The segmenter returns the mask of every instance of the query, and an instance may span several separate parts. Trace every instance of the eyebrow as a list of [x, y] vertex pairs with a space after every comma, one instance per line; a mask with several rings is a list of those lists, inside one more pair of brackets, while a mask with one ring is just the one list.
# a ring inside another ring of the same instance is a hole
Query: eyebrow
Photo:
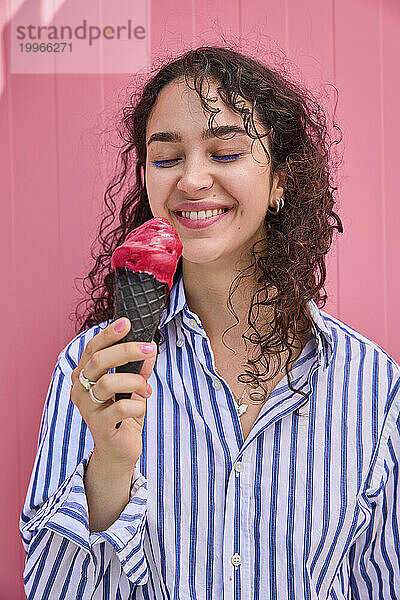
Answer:
[[[210, 139], [214, 137], [228, 135], [228, 134], [239, 135], [247, 135], [246, 131], [242, 128], [238, 126], [234, 125], [222, 125], [215, 128], [215, 134], [209, 129], [204, 129], [202, 132], [201, 137], [203, 140]], [[182, 138], [178, 132], [174, 131], [165, 131], [161, 132], [157, 132], [151, 135], [146, 145], [149, 146], [151, 142], [156, 141], [177, 143], [182, 142]]]

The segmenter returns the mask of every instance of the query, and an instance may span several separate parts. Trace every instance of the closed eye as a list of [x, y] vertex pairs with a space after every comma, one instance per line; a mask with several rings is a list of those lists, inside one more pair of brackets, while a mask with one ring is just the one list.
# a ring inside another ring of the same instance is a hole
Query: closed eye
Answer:
[[[238, 159], [239, 157], [243, 155], [243, 153], [237, 153], [239, 154], [223, 155], [214, 155], [213, 158], [219, 162], [231, 162]], [[157, 167], [168, 168], [168, 166], [174, 166], [173, 163], [177, 163], [176, 162], [181, 159], [172, 159], [170, 160], [158, 161], [154, 161], [153, 160], [152, 165]]]

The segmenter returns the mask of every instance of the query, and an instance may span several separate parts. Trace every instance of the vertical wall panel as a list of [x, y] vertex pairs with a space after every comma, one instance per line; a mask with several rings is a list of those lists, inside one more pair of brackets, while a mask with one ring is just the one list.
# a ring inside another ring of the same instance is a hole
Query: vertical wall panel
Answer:
[[[13, 293], [17, 322], [13, 333], [15, 345], [15, 387], [9, 388], [7, 397], [12, 399], [18, 425], [16, 438], [10, 441], [9, 447], [19, 459], [14, 466], [19, 481], [20, 504], [26, 491], [28, 477], [32, 468], [37, 441], [42, 407], [52, 369], [60, 346], [59, 327], [60, 314], [58, 277], [59, 269], [59, 221], [57, 133], [58, 129], [55, 101], [55, 75], [39, 75], [12, 74], [7, 76], [12, 98], [12, 157], [14, 189], [13, 206], [15, 221], [14, 225], [15, 273]], [[15, 571], [22, 573], [23, 559], [22, 555], [17, 566], [6, 574], [10, 590], [16, 588]], [[18, 520], [19, 504], [9, 516], [15, 526], [13, 538], [21, 551], [21, 544], [18, 538]], [[6, 70], [10, 69], [8, 60]]]
[[[59, 172], [60, 222], [60, 274], [59, 281], [60, 289], [61, 311], [62, 315], [69, 315], [74, 308], [78, 297], [74, 290], [74, 279], [85, 275], [91, 267], [90, 256], [90, 245], [95, 236], [98, 217], [101, 208], [102, 192], [104, 184], [99, 172], [100, 163], [99, 156], [100, 147], [98, 136], [93, 130], [93, 120], [100, 126], [99, 116], [103, 109], [103, 101], [101, 80], [98, 75], [66, 75], [57, 78], [57, 110], [59, 117], [59, 137], [58, 142]], [[73, 323], [64, 317], [59, 321], [60, 336], [64, 345], [75, 335]], [[67, 253], [69, 260], [64, 260]]]
[[[59, 324], [61, 348], [75, 335], [74, 322], [68, 319], [70, 314], [74, 309], [78, 298], [73, 281], [78, 277], [82, 277], [88, 271], [90, 255], [90, 246], [94, 236], [100, 204], [99, 198], [104, 183], [98, 175], [97, 166], [99, 151], [94, 126], [99, 127], [100, 116], [103, 110], [103, 56], [101, 43], [93, 42], [97, 73], [65, 74], [56, 78], [56, 92], [55, 97], [58, 125], [58, 192], [60, 209], [59, 226], [59, 247], [60, 269], [60, 311], [63, 316]], [[86, 16], [90, 23], [96, 24], [100, 27], [104, 27], [102, 6], [99, 0], [93, 11], [89, 6]], [[55, 22], [59, 24], [65, 23], [64, 14], [68, 14], [68, 2], [65, 2], [57, 12]], [[83, 52], [82, 59], [83, 66], [86, 58]]]
[[172, 57], [190, 48], [193, 40], [194, 30], [193, 0], [192, 3], [181, 0], [172, 0], [168, 2], [163, 2], [158, 0], [150, 2], [151, 44], [150, 55], [152, 66], [156, 66], [167, 57]]
[[[381, 211], [384, 222], [383, 253], [384, 260], [383, 269], [383, 286], [380, 292], [380, 305], [385, 317], [385, 336], [384, 341], [386, 350], [400, 361], [400, 326], [399, 309], [400, 287], [400, 246], [399, 242], [400, 222], [400, 204], [399, 200], [398, 183], [400, 148], [400, 121], [399, 117], [400, 95], [400, 84], [398, 63], [400, 52], [399, 30], [400, 18], [400, 2], [386, 1], [380, 0], [380, 51], [382, 128], [381, 142], [382, 148], [381, 158], [383, 165], [381, 193], [374, 200], [375, 211]], [[373, 307], [371, 307], [368, 325], [373, 319]]]
[[384, 247], [383, 231], [382, 192], [382, 163], [380, 71], [379, 2], [352, 1], [352, 11], [349, 17], [349, 4], [344, 0], [335, 0], [337, 86], [340, 92], [339, 111], [344, 127], [345, 160], [342, 176], [341, 196], [343, 200], [342, 210], [345, 232], [339, 241], [340, 262], [339, 269], [340, 280], [339, 305], [341, 318], [353, 327], [373, 339], [387, 349], [382, 291], [384, 283], [383, 275]]
[[[37, 440], [39, 420], [38, 408], [42, 405], [47, 380], [53, 367], [43, 361], [43, 356], [54, 357], [49, 361], [54, 364], [60, 343], [59, 332], [59, 223], [57, 145], [56, 133], [58, 129], [55, 110], [55, 77], [47, 75], [39, 77], [23, 75], [12, 75], [13, 119], [13, 174], [15, 185], [14, 209], [15, 213], [15, 298], [18, 320], [14, 335], [16, 343], [16, 387], [13, 394], [17, 411], [19, 427], [19, 443], [21, 448], [32, 447]], [[32, 466], [32, 456], [21, 452], [21, 474], [26, 477]]]
[[224, 37], [229, 42], [239, 40], [240, 24], [240, 19], [239, 0], [233, 0], [229, 2], [229, 8], [225, 3], [212, 0], [193, 0], [194, 30], [194, 40], [197, 45], [223, 45]]
[[284, 2], [265, 2], [262, 0], [249, 0], [247, 3], [241, 0], [239, 9], [242, 41], [244, 47], [256, 48], [259, 43], [261, 48], [267, 47], [271, 53], [269, 62], [274, 61], [274, 53], [279, 54], [279, 47], [284, 49], [286, 42], [286, 11]]
[[[294, 0], [287, 0], [288, 56], [300, 70], [298, 78], [312, 93], [325, 110], [328, 120], [328, 129], [331, 136], [337, 136], [333, 130], [331, 121], [333, 114], [336, 97], [331, 84], [335, 85], [335, 71], [334, 66], [335, 56], [332, 2], [321, 2], [317, 0], [309, 0], [305, 3]], [[324, 310], [333, 315], [339, 316], [338, 293], [338, 252], [336, 236], [327, 257], [327, 275], [325, 286], [328, 297]], [[340, 192], [335, 194], [336, 203], [334, 210], [341, 216], [341, 197]]]
[[[17, 320], [18, 312], [15, 300], [15, 198], [13, 164], [13, 98], [10, 83], [10, 75], [7, 69], [5, 74], [4, 91], [0, 99], [0, 129], [1, 133], [0, 158], [1, 198], [0, 251], [3, 258], [2, 263], [1, 291], [2, 313], [0, 353], [0, 391], [2, 418], [0, 420], [0, 479], [3, 483], [1, 496], [0, 527], [2, 540], [8, 541], [0, 551], [0, 597], [20, 599], [21, 589], [20, 581], [16, 584], [16, 577], [21, 571], [23, 558], [17, 534], [18, 510], [23, 489], [20, 485], [19, 470], [21, 456], [19, 442], [20, 428], [17, 413], [15, 390], [17, 385], [16, 372], [16, 363], [19, 355], [15, 336], [18, 329]], [[33, 445], [27, 448], [25, 459], [31, 460]], [[3, 33], [6, 40], [8, 36], [8, 28]], [[8, 50], [4, 61], [8, 63]], [[28, 305], [25, 310], [31, 311]]]

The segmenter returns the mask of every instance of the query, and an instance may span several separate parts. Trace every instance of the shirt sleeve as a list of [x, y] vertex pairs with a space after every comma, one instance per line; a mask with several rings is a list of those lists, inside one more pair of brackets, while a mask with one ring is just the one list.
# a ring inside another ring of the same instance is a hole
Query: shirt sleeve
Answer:
[[400, 379], [394, 386], [389, 401], [391, 405], [380, 440], [379, 449], [366, 497], [368, 501], [371, 513], [371, 519], [368, 527], [356, 541], [350, 551], [350, 583], [353, 599], [358, 600], [397, 600], [400, 588], [400, 508], [399, 497], [400, 423]]
[[20, 518], [20, 533], [26, 554], [24, 573], [24, 583], [27, 597], [31, 600], [58, 595], [79, 600], [104, 597], [129, 599], [135, 586], [147, 584], [148, 572], [143, 546], [147, 508], [147, 482], [136, 465], [132, 480], [130, 500], [120, 516], [106, 531], [89, 533], [88, 508], [83, 479], [85, 468], [93, 451], [94, 443], [89, 429], [75, 406], [70, 400], [71, 382], [70, 376], [76, 364], [69, 354], [59, 357], [51, 379], [42, 415], [37, 451], [25, 501]]

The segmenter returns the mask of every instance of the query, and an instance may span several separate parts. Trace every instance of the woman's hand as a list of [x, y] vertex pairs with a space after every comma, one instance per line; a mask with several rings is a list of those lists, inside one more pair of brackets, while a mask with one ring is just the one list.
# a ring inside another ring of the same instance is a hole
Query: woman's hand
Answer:
[[[78, 365], [71, 374], [72, 387], [71, 400], [77, 407], [90, 430], [94, 439], [96, 455], [113, 467], [117, 465], [122, 468], [133, 469], [142, 452], [142, 432], [146, 407], [146, 400], [150, 395], [152, 390], [147, 380], [153, 370], [156, 358], [156, 344], [152, 341], [153, 353], [144, 353], [140, 347], [150, 344], [138, 342], [115, 343], [126, 335], [131, 326], [129, 319], [121, 318], [112, 323], [92, 338], [85, 347]], [[144, 361], [140, 374], [126, 373], [107, 373], [110, 369], [133, 361]], [[86, 379], [97, 382], [91, 389], [98, 400], [106, 400], [104, 404], [95, 403], [79, 380], [79, 374], [83, 368]], [[131, 398], [115, 401], [115, 394], [121, 392], [132, 392]], [[115, 326], [125, 324], [121, 331], [117, 332]], [[116, 423], [122, 421], [121, 425], [117, 430]]]

